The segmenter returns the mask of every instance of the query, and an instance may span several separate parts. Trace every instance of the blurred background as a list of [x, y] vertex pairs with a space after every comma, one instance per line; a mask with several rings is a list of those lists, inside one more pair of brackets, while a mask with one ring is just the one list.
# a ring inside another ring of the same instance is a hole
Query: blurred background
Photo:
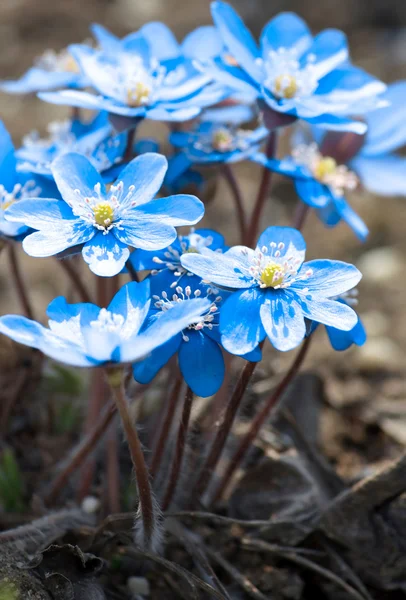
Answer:
[[[377, 425], [397, 446], [406, 444], [406, 388], [405, 365], [406, 337], [406, 282], [404, 265], [406, 257], [406, 198], [378, 198], [364, 192], [357, 192], [350, 197], [354, 207], [366, 221], [371, 233], [366, 244], [361, 245], [345, 225], [326, 231], [312, 214], [303, 231], [309, 245], [308, 258], [328, 257], [353, 262], [365, 273], [360, 289], [359, 309], [368, 331], [369, 341], [362, 349], [354, 348], [343, 355], [330, 350], [324, 332], [318, 332], [319, 342], [313, 346], [307, 365], [327, 375], [327, 391], [331, 407], [351, 411], [356, 405], [366, 426], [362, 434]], [[99, 22], [121, 36], [152, 20], [165, 21], [180, 39], [195, 26], [211, 23], [209, 0], [194, 2], [183, 0], [0, 0], [0, 79], [15, 78], [29, 68], [34, 58], [48, 48], [60, 49], [72, 42], [80, 42], [90, 37], [88, 26], [92, 22]], [[233, 0], [233, 4], [256, 35], [264, 24], [279, 11], [293, 10], [306, 19], [314, 32], [327, 27], [339, 27], [348, 34], [354, 62], [389, 83], [406, 77], [406, 3], [398, 0], [324, 0], [320, 2], [297, 0]], [[0, 94], [0, 115], [18, 145], [24, 133], [34, 129], [44, 132], [48, 121], [68, 117], [69, 109], [45, 104], [35, 97], [14, 97]], [[51, 260], [32, 259], [21, 254], [27, 278], [30, 283], [39, 319], [44, 319], [46, 305], [56, 295], [69, 293], [68, 284]], [[214, 187], [214, 199], [208, 206], [204, 225], [216, 227], [226, 235], [228, 243], [236, 242], [231, 200], [221, 180]], [[295, 200], [290, 182], [277, 178], [263, 218], [263, 227], [272, 224], [289, 224]], [[5, 256], [0, 254], [0, 313], [18, 311], [14, 293], [7, 275]], [[246, 164], [238, 168], [248, 209], [253, 204], [260, 171], [256, 165]], [[258, 383], [258, 392], [266, 390], [268, 374], [283, 370], [292, 358], [279, 355], [261, 365], [263, 380]], [[331, 439], [340, 434], [340, 421], [336, 414], [326, 427], [325, 437]], [[349, 463], [357, 466], [356, 452], [349, 451]], [[83, 269], [84, 276], [90, 279], [90, 271]], [[349, 422], [343, 418], [341, 425], [345, 429]]]

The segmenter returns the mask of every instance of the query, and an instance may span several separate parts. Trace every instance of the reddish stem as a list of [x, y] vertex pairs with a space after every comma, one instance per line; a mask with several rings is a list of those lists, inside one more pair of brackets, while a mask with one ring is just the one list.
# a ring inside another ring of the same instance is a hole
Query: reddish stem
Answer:
[[222, 497], [235, 471], [241, 463], [246, 453], [257, 436], [260, 430], [267, 419], [271, 410], [276, 404], [283, 394], [291, 382], [301, 366], [306, 356], [310, 344], [311, 336], [308, 336], [305, 340], [289, 370], [265, 403], [260, 411], [255, 417], [249, 430], [242, 439], [225, 472], [221, 479], [212, 501], [214, 503]]
[[235, 388], [227, 406], [216, 436], [213, 442], [209, 453], [203, 466], [200, 478], [192, 493], [192, 504], [195, 505], [205, 492], [210, 482], [212, 476], [217, 465], [232, 427], [244, 393], [258, 363], [254, 362], [247, 362], [243, 368]]
[[242, 244], [245, 238], [246, 230], [246, 218], [244, 206], [240, 187], [237, 181], [230, 165], [224, 163], [222, 171], [231, 191], [235, 206], [236, 210], [238, 223], [240, 232], [240, 238]]
[[106, 450], [107, 466], [107, 491], [109, 514], [115, 514], [119, 513], [121, 508], [120, 503], [120, 484], [119, 461], [119, 449], [117, 425], [116, 420], [114, 420], [110, 427], [107, 438]]
[[8, 243], [8, 254], [10, 270], [11, 274], [17, 293], [20, 302], [25, 316], [30, 319], [34, 319], [34, 316], [31, 304], [22, 274], [19, 263], [15, 247], [13, 242]]
[[307, 217], [310, 211], [310, 207], [306, 204], [300, 201], [299, 201], [296, 207], [295, 213], [293, 219], [292, 227], [297, 229], [297, 230], [301, 231], [303, 227]]
[[[246, 235], [245, 245], [251, 247], [254, 243], [257, 235], [261, 217], [266, 200], [270, 189], [272, 178], [272, 172], [264, 165], [261, 181], [256, 200], [249, 225]], [[276, 134], [274, 130], [269, 133], [266, 149], [266, 155], [268, 159], [274, 156], [276, 148]]]
[[171, 428], [176, 411], [176, 407], [182, 383], [182, 379], [179, 374], [178, 374], [175, 380], [168, 400], [165, 414], [159, 434], [156, 445], [154, 449], [150, 466], [150, 473], [152, 478], [154, 478], [158, 472]]
[[188, 386], [187, 388], [183, 408], [181, 420], [179, 427], [174, 456], [170, 473], [168, 486], [162, 503], [162, 507], [163, 511], [167, 510], [173, 498], [179, 478], [181, 468], [184, 454], [188, 429], [190, 418], [193, 399], [193, 392]]

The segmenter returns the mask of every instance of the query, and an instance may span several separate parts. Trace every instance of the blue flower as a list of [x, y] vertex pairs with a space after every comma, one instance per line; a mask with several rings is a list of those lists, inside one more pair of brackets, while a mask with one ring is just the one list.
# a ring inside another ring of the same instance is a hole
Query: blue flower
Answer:
[[54, 90], [61, 88], [76, 88], [85, 87], [87, 84], [85, 77], [81, 74], [79, 67], [75, 60], [68, 50], [65, 49], [59, 52], [48, 50], [35, 61], [35, 65], [31, 68], [19, 79], [0, 82], [0, 91], [12, 94], [26, 94]]
[[54, 255], [77, 246], [82, 247], [82, 256], [94, 273], [101, 276], [113, 276], [120, 272], [129, 256], [129, 246], [150, 250], [156, 250], [166, 247], [176, 239], [176, 226], [196, 224], [204, 214], [204, 205], [195, 196], [181, 195], [153, 199], [163, 182], [168, 163], [163, 155], [150, 153], [139, 156], [130, 162], [122, 172], [120, 177], [108, 191], [100, 175], [86, 157], [72, 152], [55, 159], [51, 169], [63, 201], [51, 199], [41, 200], [37, 199], [20, 201], [7, 209], [7, 219], [15, 223], [21, 223], [38, 231], [24, 238], [23, 247], [30, 256], [43, 257]]
[[[223, 382], [225, 369], [224, 361], [220, 345], [219, 320], [219, 308], [227, 292], [221, 293], [213, 287], [209, 287], [201, 282], [200, 278], [193, 276], [175, 289], [162, 287], [161, 282], [156, 278], [151, 278], [151, 290], [154, 301], [148, 316], [148, 323], [157, 323], [166, 315], [170, 314], [174, 307], [185, 304], [196, 298], [206, 298], [210, 303], [208, 307], [204, 308], [196, 320], [170, 339], [167, 343], [154, 350], [146, 359], [134, 365], [133, 369], [134, 377], [139, 383], [149, 383], [173, 355], [177, 354], [180, 371], [185, 381], [195, 394], [204, 397], [211, 396], [217, 392]], [[261, 360], [261, 351], [257, 349], [248, 356], [247, 360], [257, 361]]]
[[203, 107], [218, 103], [230, 93], [222, 85], [208, 85], [210, 78], [196, 70], [191, 60], [183, 60], [172, 65], [166, 61], [162, 62], [154, 55], [148, 41], [138, 32], [128, 37], [124, 47], [114, 52], [98, 51], [79, 45], [70, 46], [70, 51], [96, 93], [68, 90], [39, 94], [43, 100], [53, 103], [107, 111], [113, 114], [126, 117], [168, 121], [183, 121], [197, 116]]
[[114, 135], [112, 126], [108, 119], [108, 113], [101, 112], [90, 123], [83, 123], [78, 120], [70, 120], [51, 122], [48, 126], [49, 136], [45, 139], [39, 137], [38, 132], [34, 131], [23, 138], [23, 146], [17, 150], [16, 155], [18, 159], [18, 170], [22, 172], [35, 173], [52, 178], [51, 163], [58, 157], [69, 152], [76, 152], [85, 156], [90, 160], [100, 174], [102, 172], [105, 182], [111, 182], [116, 178], [123, 166], [121, 165], [127, 142], [127, 134]]
[[130, 257], [130, 261], [135, 270], [151, 270], [153, 276], [159, 275], [159, 285], [164, 289], [167, 287], [172, 288], [179, 285], [180, 281], [184, 275], [191, 276], [192, 274], [182, 267], [181, 262], [182, 255], [190, 253], [199, 253], [206, 248], [210, 249], [217, 252], [223, 252], [226, 248], [223, 236], [214, 230], [204, 229], [192, 229], [190, 233], [186, 235], [179, 235], [169, 247], [153, 252], [139, 249], [134, 251]]
[[314, 141], [309, 132], [310, 139], [305, 138], [302, 129], [293, 136], [294, 146], [290, 155], [280, 160], [274, 159], [267, 159], [264, 155], [256, 154], [254, 159], [270, 169], [293, 179], [298, 196], [305, 204], [315, 209], [319, 217], [327, 227], [333, 227], [344, 221], [354, 232], [361, 241], [365, 241], [368, 234], [368, 227], [346, 200], [345, 193], [356, 189], [359, 182], [358, 177], [350, 167], [339, 160], [342, 149], [351, 150], [350, 145], [357, 151], [364, 138], [351, 132], [325, 132], [319, 129], [313, 128], [312, 132], [320, 138], [320, 146]]
[[207, 299], [201, 299], [180, 305], [147, 328], [140, 332], [148, 313], [150, 302], [150, 291], [149, 280], [138, 284], [134, 282], [125, 285], [114, 297], [107, 309], [88, 303], [68, 304], [64, 297], [58, 297], [48, 306], [49, 328], [20, 315], [8, 315], [0, 317], [0, 332], [17, 342], [40, 350], [47, 356], [64, 363], [80, 367], [93, 367], [113, 363], [131, 363], [143, 358], [160, 345], [165, 343], [180, 331], [196, 320], [211, 305]]
[[0, 236], [19, 238], [25, 234], [28, 230], [27, 226], [23, 224], [10, 222], [5, 219], [5, 211], [11, 206], [26, 199], [41, 196], [46, 196], [50, 193], [55, 194], [57, 191], [53, 183], [43, 178], [36, 176], [33, 177], [17, 171], [17, 162], [14, 147], [10, 136], [3, 123], [0, 120]]
[[251, 351], [267, 336], [277, 350], [287, 351], [299, 345], [306, 333], [305, 318], [346, 331], [350, 330], [356, 324], [357, 315], [351, 308], [333, 299], [356, 285], [362, 276], [354, 266], [339, 261], [317, 260], [304, 263], [306, 243], [299, 231], [287, 227], [269, 227], [261, 235], [255, 250], [242, 246], [233, 247], [222, 255], [207, 249], [200, 254], [186, 254], [181, 257], [182, 266], [214, 285], [235, 291], [225, 302], [221, 309], [220, 320], [221, 343], [229, 352], [241, 355]]
[[366, 130], [365, 124], [348, 118], [348, 114], [362, 114], [378, 105], [381, 101], [376, 97], [385, 90], [385, 85], [360, 69], [348, 63], [348, 50], [346, 37], [342, 32], [332, 29], [326, 30], [313, 37], [305, 22], [293, 13], [281, 13], [266, 24], [260, 37], [260, 49], [241, 19], [231, 6], [224, 2], [217, 1], [212, 3], [212, 15], [219, 32], [234, 61], [214, 60], [202, 67], [205, 72], [232, 89], [254, 94], [268, 108], [267, 112], [277, 113], [287, 123], [299, 118], [328, 129], [347, 130], [362, 133]]

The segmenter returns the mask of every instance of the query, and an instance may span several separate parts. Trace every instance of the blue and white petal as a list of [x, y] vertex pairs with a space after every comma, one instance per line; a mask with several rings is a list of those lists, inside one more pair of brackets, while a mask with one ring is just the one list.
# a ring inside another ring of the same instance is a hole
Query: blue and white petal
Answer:
[[111, 233], [104, 234], [103, 232], [99, 232], [88, 242], [84, 246], [82, 250], [82, 256], [92, 272], [101, 277], [110, 277], [119, 274], [123, 268], [130, 254], [126, 245], [122, 243]]
[[236, 292], [230, 295], [220, 308], [220, 325], [221, 341], [224, 348], [232, 354], [243, 355], [253, 351], [265, 337], [265, 330], [261, 323], [260, 312], [261, 307], [266, 298], [264, 293], [256, 288], [252, 288]]
[[178, 356], [180, 370], [186, 382], [195, 394], [202, 397], [207, 397], [216, 393], [221, 386], [224, 378], [225, 367], [222, 353], [220, 348], [216, 342], [211, 339], [201, 331], [188, 330], [186, 333], [188, 341], [183, 341], [180, 346]]

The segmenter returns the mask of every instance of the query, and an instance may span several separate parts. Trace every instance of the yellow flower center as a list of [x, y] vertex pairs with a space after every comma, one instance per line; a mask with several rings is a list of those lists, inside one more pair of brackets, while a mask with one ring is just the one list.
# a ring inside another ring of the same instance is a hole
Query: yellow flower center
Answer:
[[67, 53], [66, 60], [65, 58], [64, 65], [64, 70], [68, 72], [76, 73], [80, 73], [80, 69], [79, 66], [76, 61], [71, 54]]
[[13, 199], [11, 200], [10, 200], [4, 203], [1, 207], [4, 211], [14, 203], [16, 201]]
[[274, 287], [278, 286], [282, 284], [284, 280], [284, 274], [283, 270], [280, 265], [276, 263], [271, 261], [266, 265], [262, 271], [261, 276], [261, 282], [267, 287]]
[[212, 144], [213, 148], [221, 152], [230, 150], [232, 146], [233, 138], [229, 131], [226, 129], [222, 128], [217, 130], [213, 133], [212, 140]]
[[96, 224], [107, 229], [112, 223], [114, 219], [114, 211], [111, 205], [107, 202], [101, 202], [93, 207], [93, 211]]
[[184, 253], [195, 253], [199, 254], [199, 250], [195, 247], [194, 246], [190, 246]]
[[230, 54], [225, 54], [223, 58], [224, 62], [229, 65], [232, 66], [238, 67], [239, 65], [238, 61]]
[[317, 179], [322, 182], [329, 176], [334, 174], [337, 168], [337, 164], [336, 160], [330, 157], [322, 157], [316, 165], [314, 169], [314, 174]]
[[275, 78], [274, 85], [274, 91], [275, 95], [281, 98], [291, 99], [297, 94], [298, 90], [298, 85], [295, 77], [289, 74], [281, 74]]
[[148, 103], [151, 90], [149, 86], [142, 82], [137, 82], [134, 87], [129, 89], [127, 92], [127, 104], [132, 107], [138, 107], [144, 105]]

